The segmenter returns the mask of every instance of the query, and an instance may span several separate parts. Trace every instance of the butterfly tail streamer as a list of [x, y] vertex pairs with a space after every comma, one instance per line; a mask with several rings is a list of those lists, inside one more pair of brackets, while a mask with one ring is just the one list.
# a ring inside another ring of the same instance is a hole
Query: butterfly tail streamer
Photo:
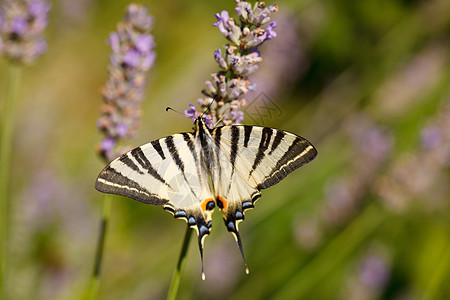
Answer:
[[203, 247], [201, 239], [202, 239], [200, 235], [198, 238], [199, 250], [200, 250], [201, 264], [201, 274], [202, 280], [205, 280], [206, 278], [204, 271], [204, 260], [203, 251]]
[[204, 259], [203, 252], [204, 240], [206, 236], [210, 233], [208, 229], [204, 226], [199, 226], [198, 231], [198, 244], [200, 252], [201, 260], [201, 272], [202, 280], [205, 280], [206, 278], [204, 271]]
[[228, 231], [232, 233], [236, 241], [240, 251], [245, 267], [245, 270], [246, 274], [249, 274], [249, 271], [248, 266], [246, 262], [244, 254], [241, 240], [237, 225], [238, 224], [234, 221], [228, 221], [228, 223], [225, 219], [225, 224], [228, 230]]

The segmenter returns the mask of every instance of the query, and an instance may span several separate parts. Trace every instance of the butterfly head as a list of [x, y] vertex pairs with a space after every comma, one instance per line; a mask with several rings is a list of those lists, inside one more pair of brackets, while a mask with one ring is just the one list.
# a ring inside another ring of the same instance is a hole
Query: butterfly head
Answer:
[[201, 126], [203, 128], [206, 129], [212, 129], [213, 125], [212, 123], [212, 119], [207, 116], [203, 115], [196, 118], [194, 122], [194, 128], [197, 132]]

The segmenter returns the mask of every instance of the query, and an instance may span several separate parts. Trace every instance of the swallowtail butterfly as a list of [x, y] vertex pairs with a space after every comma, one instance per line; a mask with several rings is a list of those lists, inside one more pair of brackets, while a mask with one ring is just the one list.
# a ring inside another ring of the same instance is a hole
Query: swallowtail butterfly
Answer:
[[227, 230], [233, 234], [243, 257], [242, 246], [237, 224], [244, 220], [245, 211], [254, 207], [255, 202], [260, 198], [260, 190], [271, 187], [283, 179], [291, 172], [314, 159], [318, 152], [312, 144], [303, 138], [288, 132], [272, 128], [242, 125], [221, 126], [210, 130], [200, 116], [195, 122], [195, 129], [193, 133], [181, 133], [162, 138], [136, 148], [114, 160], [102, 170], [97, 179], [95, 187], [101, 192], [125, 196], [147, 204], [162, 205], [165, 210], [173, 214], [175, 218], [185, 219], [189, 226], [197, 231], [202, 264], [202, 278], [204, 278], [203, 267], [203, 245], [205, 237], [210, 234], [212, 224], [211, 217], [216, 204], [221, 211]]

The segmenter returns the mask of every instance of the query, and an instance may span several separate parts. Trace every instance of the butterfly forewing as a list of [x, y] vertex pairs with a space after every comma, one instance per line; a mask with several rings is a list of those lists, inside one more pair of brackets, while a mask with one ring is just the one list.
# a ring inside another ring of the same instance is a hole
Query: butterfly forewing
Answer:
[[[203, 223], [210, 222], [210, 215], [203, 212], [201, 205], [207, 199], [212, 199], [212, 193], [208, 183], [208, 176], [203, 172], [197, 172], [205, 167], [201, 167], [202, 161], [198, 159], [200, 150], [193, 141], [194, 135], [186, 133], [187, 134], [178, 134], [157, 140], [134, 149], [111, 162], [99, 175], [96, 184], [96, 189], [102, 192], [121, 195], [149, 204], [163, 204], [165, 209], [177, 217], [181, 217], [187, 220], [191, 217], [197, 219], [204, 219]], [[189, 148], [191, 144], [195, 147]]]
[[[259, 195], [259, 190], [267, 188], [279, 182], [295, 169], [312, 160], [317, 154], [316, 149], [305, 139], [285, 131], [265, 127], [249, 126], [225, 126], [214, 129], [212, 133], [215, 143], [216, 159], [222, 170], [215, 170], [212, 175], [216, 197], [220, 197], [227, 201], [244, 203], [250, 200], [255, 201]], [[229, 178], [225, 182], [222, 178]]]

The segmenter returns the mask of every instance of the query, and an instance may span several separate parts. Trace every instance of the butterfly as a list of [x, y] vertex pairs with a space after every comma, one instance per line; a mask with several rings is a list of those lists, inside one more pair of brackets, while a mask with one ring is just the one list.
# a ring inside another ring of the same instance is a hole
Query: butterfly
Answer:
[[286, 177], [291, 172], [314, 159], [318, 153], [315, 147], [304, 138], [282, 130], [265, 127], [241, 125], [222, 126], [210, 129], [199, 116], [194, 123], [194, 132], [177, 134], [158, 139], [130, 151], [114, 160], [99, 173], [95, 187], [100, 192], [125, 196], [147, 204], [160, 205], [178, 219], [185, 219], [189, 227], [196, 229], [198, 236], [198, 245], [200, 250], [202, 265], [202, 279], [206, 278], [203, 271], [203, 247], [205, 237], [210, 234], [212, 223], [212, 213], [216, 206], [221, 210], [226, 229], [232, 233], [238, 245], [248, 274], [248, 268], [245, 262], [238, 225], [244, 218], [245, 210], [252, 209], [261, 195], [260, 191], [276, 184]]

